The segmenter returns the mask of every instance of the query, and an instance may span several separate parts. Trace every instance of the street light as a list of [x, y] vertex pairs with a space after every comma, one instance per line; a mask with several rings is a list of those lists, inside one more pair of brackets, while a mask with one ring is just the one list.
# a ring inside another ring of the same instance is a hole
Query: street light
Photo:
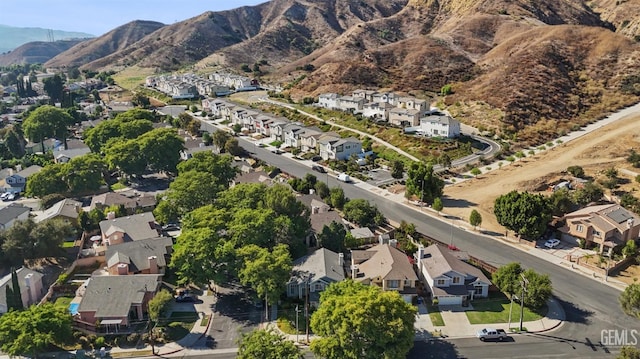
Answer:
[[517, 300], [519, 300], [517, 296], [514, 294], [511, 295], [509, 314], [508, 321], [508, 328], [506, 329], [510, 330], [511, 328], [510, 326], [512, 318], [512, 309], [514, 298]]
[[298, 319], [298, 315], [300, 311], [299, 312], [299, 307], [297, 304], [295, 308], [296, 314], [296, 343], [300, 342], [299, 341], [299, 336], [298, 338], [299, 332]]
[[527, 279], [525, 277], [521, 272], [521, 276], [522, 280], [520, 283], [522, 287], [522, 291], [520, 300], [521, 304], [520, 313], [520, 332], [524, 331], [523, 330], [523, 324], [524, 304], [524, 298], [526, 290], [526, 287], [529, 283]]

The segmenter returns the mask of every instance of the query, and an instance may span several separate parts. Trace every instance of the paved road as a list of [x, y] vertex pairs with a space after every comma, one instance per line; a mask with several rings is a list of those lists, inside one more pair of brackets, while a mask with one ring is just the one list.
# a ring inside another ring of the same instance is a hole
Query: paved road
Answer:
[[[414, 223], [419, 231], [444, 242], [452, 242], [463, 251], [466, 251], [497, 266], [503, 265], [514, 261], [520, 262], [525, 268], [534, 268], [538, 271], [549, 275], [554, 285], [554, 294], [562, 303], [568, 319], [560, 329], [554, 332], [552, 337], [540, 336], [531, 337], [532, 346], [544, 344], [545, 350], [551, 353], [563, 353], [570, 347], [574, 355], [597, 356], [607, 355], [607, 349], [600, 347], [601, 331], [612, 329], [635, 329], [640, 327], [640, 322], [625, 315], [618, 306], [619, 291], [579, 274], [502, 243], [497, 239], [480, 236], [452, 225], [451, 222], [438, 220], [351, 184], [346, 184], [338, 181], [333, 177], [319, 175], [318, 180], [327, 181], [330, 187], [338, 186], [343, 188], [348, 198], [364, 198], [375, 204], [389, 219], [399, 222], [403, 220]], [[240, 144], [259, 158], [278, 167], [295, 176], [302, 177], [307, 173], [313, 173], [309, 168], [288, 158], [274, 154], [265, 149], [254, 147], [252, 142], [241, 138]], [[508, 357], [513, 354], [514, 348], [506, 345], [491, 351], [498, 356]]]

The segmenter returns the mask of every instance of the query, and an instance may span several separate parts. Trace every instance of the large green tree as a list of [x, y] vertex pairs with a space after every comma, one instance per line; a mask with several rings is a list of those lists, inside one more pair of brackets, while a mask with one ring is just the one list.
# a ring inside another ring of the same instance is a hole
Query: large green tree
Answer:
[[551, 295], [552, 289], [551, 281], [548, 275], [539, 274], [532, 269], [524, 270], [519, 263], [514, 262], [499, 268], [492, 276], [493, 282], [501, 291], [511, 296], [515, 295], [520, 297], [523, 289], [523, 282], [525, 289], [524, 302], [525, 306], [533, 308], [539, 308], [544, 305]]
[[428, 203], [432, 203], [435, 198], [442, 197], [444, 186], [444, 180], [435, 174], [433, 170], [433, 166], [431, 163], [417, 162], [412, 163], [407, 172], [406, 191], [405, 193], [407, 197], [416, 196], [423, 202]]
[[640, 319], [640, 284], [635, 283], [628, 286], [621, 294], [619, 298], [620, 305], [625, 313], [630, 316]]
[[64, 110], [48, 105], [38, 107], [38, 108], [31, 112], [24, 121], [22, 125], [23, 130], [27, 138], [34, 142], [40, 142], [45, 140], [45, 138], [57, 138], [62, 140], [66, 144], [68, 126], [72, 125], [74, 121], [72, 117]]
[[84, 135], [85, 142], [94, 153], [98, 153], [102, 152], [102, 147], [106, 145], [108, 141], [115, 138], [126, 139], [134, 139], [153, 129], [153, 123], [155, 119], [151, 111], [137, 109], [133, 109], [117, 115], [114, 119], [101, 122], [95, 127], [87, 130]]
[[215, 176], [218, 180], [220, 184], [227, 188], [231, 182], [237, 175], [239, 171], [233, 162], [233, 157], [226, 155], [218, 155], [208, 151], [204, 151], [195, 153], [192, 158], [178, 164], [177, 168], [179, 174], [194, 170], [209, 173]]
[[283, 335], [271, 330], [266, 330], [262, 329], [249, 332], [242, 335], [239, 341], [239, 347], [236, 359], [301, 359], [302, 357], [300, 350], [292, 341], [286, 339]]
[[384, 217], [375, 206], [370, 205], [368, 201], [364, 199], [354, 199], [347, 202], [344, 206], [344, 215], [346, 219], [359, 225], [364, 227], [367, 226], [382, 225], [385, 221]]
[[333, 220], [329, 225], [325, 225], [322, 230], [318, 237], [319, 245], [332, 251], [337, 252], [343, 252], [345, 249], [345, 244], [346, 230], [344, 225]]
[[148, 306], [148, 310], [149, 318], [153, 321], [157, 323], [160, 319], [167, 316], [170, 303], [173, 301], [173, 297], [169, 291], [164, 288], [156, 293], [154, 297], [149, 301]]
[[61, 245], [67, 239], [75, 236], [75, 230], [71, 224], [63, 220], [56, 219], [44, 221], [36, 224], [30, 219], [16, 222], [12, 227], [5, 231], [0, 232], [0, 242], [8, 264], [18, 266], [23, 264], [24, 259], [43, 258], [58, 255], [62, 253]]
[[531, 239], [537, 239], [545, 232], [548, 224], [551, 219], [551, 209], [548, 198], [542, 195], [525, 192], [512, 191], [497, 198], [494, 204], [494, 210], [498, 223], [526, 238]]
[[311, 317], [311, 328], [320, 338], [311, 342], [311, 350], [315, 355], [329, 359], [387, 359], [404, 358], [413, 346], [416, 308], [403, 300], [401, 296], [395, 291], [383, 291], [375, 286], [367, 286], [350, 280], [331, 284], [321, 295], [319, 308]]
[[139, 144], [144, 157], [147, 163], [147, 167], [151, 170], [157, 172], [165, 172], [173, 174], [177, 173], [177, 166], [180, 161], [180, 154], [184, 147], [184, 140], [178, 136], [176, 130], [169, 128], [158, 128], [139, 136], [136, 140]]
[[274, 304], [278, 302], [280, 295], [284, 293], [286, 289], [286, 284], [291, 275], [292, 265], [292, 260], [289, 251], [288, 246], [280, 244], [275, 246], [272, 251], [252, 244], [238, 249], [238, 254], [243, 261], [243, 264], [239, 272], [239, 278], [242, 284], [250, 286], [260, 298], [264, 299], [267, 304]]
[[64, 81], [60, 75], [57, 74], [52, 77], [44, 79], [43, 84], [44, 90], [50, 98], [52, 104], [55, 104], [57, 102], [62, 102], [64, 93]]
[[72, 318], [67, 308], [53, 305], [48, 303], [37, 306], [32, 306], [23, 311], [11, 311], [0, 317], [0, 348], [3, 352], [12, 356], [17, 356], [22, 355], [35, 357], [51, 345], [56, 344], [60, 345], [65, 343], [72, 338]]

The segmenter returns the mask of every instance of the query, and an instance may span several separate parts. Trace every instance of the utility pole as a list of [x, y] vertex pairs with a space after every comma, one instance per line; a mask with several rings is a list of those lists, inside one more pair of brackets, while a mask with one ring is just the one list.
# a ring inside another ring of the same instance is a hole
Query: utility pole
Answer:
[[296, 343], [300, 342], [299, 341], [298, 337], [299, 333], [298, 318], [299, 311], [299, 307], [297, 304], [295, 308], [296, 314]]
[[523, 276], [525, 275], [521, 274], [522, 280], [521, 282], [522, 290], [520, 301], [521, 301], [520, 316], [520, 332], [524, 331], [523, 330], [523, 324], [524, 304], [524, 298], [526, 290], [526, 286], [528, 285], [528, 280]]
[[512, 318], [512, 309], [514, 297], [518, 298], [513, 294], [512, 293], [510, 303], [510, 307], [508, 321], [508, 326], [507, 330], [510, 331], [511, 327], [510, 326]]
[[309, 279], [308, 276], [305, 285], [306, 294], [305, 301], [305, 306], [306, 330], [306, 342], [308, 345], [309, 341], [309, 288], [310, 282], [309, 284]]

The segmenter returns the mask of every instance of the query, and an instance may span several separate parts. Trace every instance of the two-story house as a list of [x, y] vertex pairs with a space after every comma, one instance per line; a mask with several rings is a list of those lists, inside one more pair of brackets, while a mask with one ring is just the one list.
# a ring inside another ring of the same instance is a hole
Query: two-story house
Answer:
[[354, 113], [362, 110], [365, 101], [363, 98], [357, 97], [347, 96], [343, 96], [338, 99], [338, 105], [340, 110]]
[[301, 148], [300, 133], [304, 133], [305, 129], [303, 124], [297, 123], [293, 123], [287, 125], [284, 129], [284, 143], [285, 147], [297, 148]]
[[361, 114], [365, 117], [380, 121], [387, 121], [389, 117], [389, 111], [395, 107], [389, 103], [383, 102], [369, 102], [364, 104], [362, 109]]
[[4, 179], [2, 184], [2, 188], [4, 192], [17, 193], [21, 193], [25, 189], [28, 178], [34, 174], [39, 172], [42, 170], [42, 166], [33, 165], [24, 169], [12, 174], [8, 176]]
[[411, 303], [413, 299], [417, 294], [416, 283], [418, 278], [407, 255], [390, 244], [379, 244], [367, 250], [351, 250], [351, 275], [354, 280], [369, 285], [376, 285], [387, 291], [397, 291], [403, 298], [406, 302]]
[[170, 237], [157, 237], [148, 239], [112, 245], [107, 248], [105, 257], [107, 264], [107, 269], [110, 275], [158, 274], [164, 274], [172, 251], [173, 239]]
[[[42, 273], [23, 267], [16, 270], [16, 274], [18, 281], [18, 285], [23, 306], [26, 308], [33, 304], [37, 304], [44, 295], [43, 284], [43, 279], [44, 275]], [[10, 273], [5, 276], [0, 278], [0, 316], [8, 311], [6, 294], [7, 292], [7, 286], [12, 287], [12, 274]]]
[[417, 126], [419, 123], [420, 114], [421, 114], [419, 110], [404, 108], [394, 108], [389, 111], [389, 123], [398, 126], [406, 127], [407, 126]]
[[99, 225], [102, 235], [102, 240], [103, 244], [108, 246], [127, 242], [155, 238], [160, 235], [160, 227], [156, 222], [152, 212], [147, 212], [124, 217], [113, 218], [112, 213], [108, 214], [108, 219], [100, 222]]
[[329, 109], [338, 109], [339, 105], [338, 100], [340, 96], [338, 94], [332, 93], [331, 93], [320, 94], [319, 99], [318, 106], [321, 107]]
[[565, 222], [565, 226], [559, 229], [562, 234], [562, 239], [575, 242], [579, 239], [585, 240], [588, 246], [593, 244], [597, 245], [600, 253], [611, 250], [618, 245], [623, 245], [629, 240], [637, 240], [640, 235], [640, 217], [634, 213], [617, 204], [606, 204], [602, 205], [590, 206], [567, 214], [562, 218]]
[[332, 137], [321, 137], [319, 140], [319, 148], [320, 156], [325, 160], [348, 160], [352, 154], [358, 154], [362, 152], [362, 145], [361, 141], [355, 138], [351, 137], [343, 139]]
[[420, 246], [415, 255], [416, 263], [422, 280], [427, 284], [433, 300], [437, 300], [439, 305], [468, 305], [468, 302], [476, 298], [483, 298], [488, 296], [489, 287], [491, 284], [490, 280], [483, 274], [481, 270], [457, 258], [451, 254], [449, 250], [441, 246], [435, 244], [428, 247]]
[[304, 298], [308, 295], [309, 301], [313, 306], [319, 304], [319, 295], [330, 284], [341, 281], [345, 279], [344, 264], [344, 256], [341, 252], [339, 254], [325, 248], [319, 248], [312, 253], [298, 259], [293, 262], [292, 276], [287, 284], [287, 296], [291, 298]]
[[366, 90], [358, 89], [353, 91], [352, 92], [352, 97], [356, 98], [360, 98], [364, 99], [365, 102], [369, 102], [373, 101], [373, 96], [378, 92], [371, 90]]
[[319, 128], [315, 127], [309, 127], [304, 129], [299, 135], [300, 141], [300, 147], [303, 152], [314, 152], [318, 151], [319, 147], [319, 139], [323, 133]]
[[418, 134], [430, 137], [441, 137], [454, 138], [460, 136], [461, 130], [460, 122], [447, 115], [431, 115], [420, 118], [420, 123], [417, 132]]

